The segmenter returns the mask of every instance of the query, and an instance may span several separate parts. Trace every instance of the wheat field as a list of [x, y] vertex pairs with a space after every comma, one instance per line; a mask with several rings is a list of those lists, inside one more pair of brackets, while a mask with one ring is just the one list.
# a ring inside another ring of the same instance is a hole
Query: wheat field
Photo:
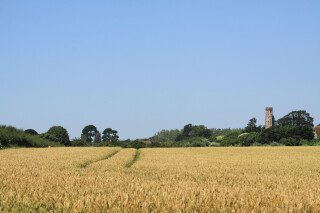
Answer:
[[0, 212], [134, 212], [320, 212], [320, 147], [275, 147], [221, 148], [166, 148], [140, 149], [102, 148], [87, 147], [83, 148], [65, 148], [9, 149], [0, 151]]

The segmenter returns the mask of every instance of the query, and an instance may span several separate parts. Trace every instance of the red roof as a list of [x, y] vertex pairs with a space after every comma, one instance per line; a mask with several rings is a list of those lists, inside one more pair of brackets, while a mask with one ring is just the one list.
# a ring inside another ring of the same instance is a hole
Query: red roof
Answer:
[[152, 142], [149, 140], [145, 141], [142, 141], [146, 144], [150, 144]]
[[314, 126], [314, 130], [317, 134], [319, 137], [320, 130], [320, 126], [316, 126], [315, 128]]

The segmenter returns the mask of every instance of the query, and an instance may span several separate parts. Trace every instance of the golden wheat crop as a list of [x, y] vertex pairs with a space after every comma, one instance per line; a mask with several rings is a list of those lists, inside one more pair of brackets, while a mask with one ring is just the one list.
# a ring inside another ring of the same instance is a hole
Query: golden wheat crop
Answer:
[[0, 151], [0, 212], [54, 212], [58, 211], [71, 212], [320, 212], [320, 147], [259, 147], [237, 148], [172, 148], [140, 149], [140, 155], [136, 162], [129, 164], [137, 152], [135, 149], [108, 148], [88, 148], [62, 148], [10, 149]]

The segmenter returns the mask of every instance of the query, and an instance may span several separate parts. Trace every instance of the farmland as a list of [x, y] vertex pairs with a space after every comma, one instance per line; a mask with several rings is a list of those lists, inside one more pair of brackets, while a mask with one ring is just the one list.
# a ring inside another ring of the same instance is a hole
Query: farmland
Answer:
[[38, 211], [42, 212], [53, 211], [80, 212], [101, 212], [105, 211], [116, 212], [175, 212], [179, 211], [190, 212], [250, 212], [267, 212], [297, 211], [317, 212], [320, 208], [320, 147], [245, 147], [189, 148], [125, 149], [114, 147], [76, 147], [68, 148], [36, 148], [8, 149], [0, 151], [0, 212]]

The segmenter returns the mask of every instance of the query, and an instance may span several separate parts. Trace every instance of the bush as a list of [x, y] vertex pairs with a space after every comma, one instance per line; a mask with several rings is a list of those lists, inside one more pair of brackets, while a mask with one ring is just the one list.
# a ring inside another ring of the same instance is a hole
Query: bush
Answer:
[[236, 146], [234, 145], [238, 144], [238, 139], [236, 138], [230, 138], [222, 140], [220, 144], [222, 145], [220, 146]]
[[41, 136], [26, 134], [24, 131], [16, 129], [15, 127], [9, 126], [0, 126], [0, 143], [5, 147], [19, 146], [28, 147], [45, 147], [50, 145], [51, 146], [63, 146], [59, 143], [56, 143], [40, 137]]
[[270, 143], [270, 146], [285, 146], [285, 145], [274, 141]]
[[320, 142], [317, 142], [312, 145], [314, 146], [320, 146]]
[[271, 141], [281, 142], [281, 139], [284, 139], [285, 142], [288, 138], [291, 138], [291, 142], [287, 141], [288, 145], [293, 143], [298, 144], [300, 143], [294, 142], [294, 140], [300, 141], [301, 139], [312, 140], [314, 137], [313, 131], [312, 127], [308, 126], [309, 125], [305, 125], [303, 126], [274, 126], [267, 129], [265, 129], [261, 132], [259, 137], [258, 140], [259, 143], [266, 144], [270, 142]]
[[254, 143], [257, 142], [260, 134], [255, 132], [251, 132], [253, 133], [245, 133], [238, 136], [238, 141], [241, 146], [250, 146]]
[[[157, 142], [152, 141], [151, 146], [152, 147], [162, 147], [163, 146], [162, 143], [155, 141]], [[170, 144], [170, 141], [169, 142]]]
[[127, 148], [137, 148], [135, 149], [145, 148], [146, 146], [147, 145], [143, 142], [139, 140], [137, 140], [130, 142], [127, 146]]
[[216, 139], [218, 141], [222, 141], [224, 137], [225, 136], [217, 136]]
[[302, 139], [301, 141], [300, 139], [300, 145], [305, 146], [312, 146], [319, 141], [315, 140], [317, 139], [309, 140]]
[[38, 135], [42, 138], [55, 142], [59, 142], [59, 139], [57, 138], [53, 135], [48, 133], [45, 133]]
[[196, 141], [188, 144], [190, 145], [188, 146], [193, 147], [203, 147], [208, 146], [200, 141]]
[[238, 144], [239, 143], [238, 138], [238, 136], [241, 134], [237, 132], [232, 132], [228, 134], [223, 137], [223, 139], [222, 139], [220, 144], [222, 145], [220, 146], [234, 146]]
[[189, 138], [188, 143], [189, 145], [187, 146], [192, 147], [205, 147], [210, 145], [210, 141], [207, 138], [195, 137], [190, 139]]
[[87, 143], [87, 141], [80, 138], [75, 138], [70, 142], [71, 144], [71, 146], [89, 146], [92, 144]]
[[300, 140], [298, 140], [294, 138], [282, 138], [280, 141], [280, 143], [285, 144], [287, 146], [299, 146], [300, 144]]
[[209, 146], [213, 147], [217, 147], [221, 146], [221, 144], [216, 142], [211, 142]]
[[252, 146], [257, 146], [255, 147], [259, 146], [263, 146], [263, 144], [256, 142], [251, 145]]

